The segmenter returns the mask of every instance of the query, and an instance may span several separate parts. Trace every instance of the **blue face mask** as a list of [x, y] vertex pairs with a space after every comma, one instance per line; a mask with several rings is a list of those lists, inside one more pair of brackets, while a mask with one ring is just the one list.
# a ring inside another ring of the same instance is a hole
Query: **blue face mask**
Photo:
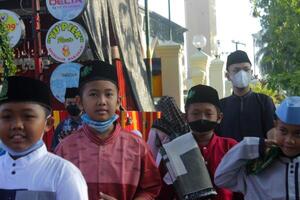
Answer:
[[1, 147], [4, 151], [8, 152], [11, 156], [17, 157], [21, 157], [26, 155], [34, 151], [42, 146], [43, 146], [44, 143], [42, 139], [39, 139], [37, 142], [30, 147], [25, 150], [21, 152], [17, 152], [7, 146], [1, 141], [0, 142], [0, 149]]
[[111, 118], [106, 121], [101, 122], [92, 120], [87, 114], [83, 114], [81, 117], [82, 121], [89, 126], [94, 129], [100, 134], [105, 133], [108, 129], [119, 117], [117, 114], [113, 115]]

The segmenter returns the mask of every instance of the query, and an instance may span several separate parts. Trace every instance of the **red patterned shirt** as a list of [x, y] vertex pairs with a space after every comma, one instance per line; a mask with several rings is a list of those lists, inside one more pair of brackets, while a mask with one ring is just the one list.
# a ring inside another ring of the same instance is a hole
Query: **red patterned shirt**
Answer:
[[85, 178], [88, 185], [89, 197], [90, 200], [98, 200], [100, 192], [110, 195], [119, 200], [130, 200], [138, 197], [142, 197], [145, 199], [155, 199], [159, 192], [161, 185], [159, 172], [152, 157], [151, 153], [146, 143], [140, 138], [131, 133], [124, 130], [117, 124], [113, 133], [107, 138], [103, 140], [98, 137], [95, 132], [85, 125], [73, 134], [64, 139], [59, 145], [55, 153], [75, 164], [81, 171]]

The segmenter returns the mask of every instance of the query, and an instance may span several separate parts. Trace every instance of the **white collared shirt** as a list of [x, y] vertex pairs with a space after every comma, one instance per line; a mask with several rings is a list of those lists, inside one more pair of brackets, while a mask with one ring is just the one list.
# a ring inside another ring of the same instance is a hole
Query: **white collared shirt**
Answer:
[[48, 152], [45, 145], [27, 155], [14, 161], [8, 153], [0, 157], [0, 190], [4, 191], [9, 190], [16, 190], [16, 200], [18, 199], [18, 193], [24, 193], [24, 191], [32, 194], [41, 192], [45, 192], [55, 196], [56, 200], [65, 200], [69, 199], [76, 200], [88, 200], [87, 189], [86, 183], [80, 171], [70, 162]]

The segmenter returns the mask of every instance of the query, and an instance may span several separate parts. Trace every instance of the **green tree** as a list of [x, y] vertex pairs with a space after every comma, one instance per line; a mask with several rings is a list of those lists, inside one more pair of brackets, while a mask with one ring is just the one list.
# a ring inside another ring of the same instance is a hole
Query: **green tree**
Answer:
[[268, 83], [264, 80], [260, 80], [255, 83], [256, 84], [251, 84], [250, 86], [252, 90], [252, 91], [264, 94], [272, 98], [273, 102], [276, 104], [280, 104], [285, 97], [285, 95], [281, 93], [277, 90], [271, 89], [268, 85]]
[[286, 91], [288, 95], [300, 95], [300, 27], [300, 0], [251, 0], [254, 6], [253, 15], [260, 18], [262, 29], [259, 34], [258, 43], [261, 48], [257, 56], [260, 61], [261, 71], [263, 75], [265, 75], [270, 87], [278, 90], [282, 89]]
[[9, 42], [8, 31], [6, 28], [5, 24], [0, 22], [0, 61], [4, 62], [3, 63], [4, 71], [3, 75], [5, 79], [6, 77], [10, 76], [15, 75], [16, 71], [17, 73], [17, 68], [14, 62], [14, 54], [13, 50], [10, 46]]

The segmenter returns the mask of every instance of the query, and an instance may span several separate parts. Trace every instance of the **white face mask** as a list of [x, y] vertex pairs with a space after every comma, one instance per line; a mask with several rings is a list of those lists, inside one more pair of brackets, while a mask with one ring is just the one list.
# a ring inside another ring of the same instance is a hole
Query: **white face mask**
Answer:
[[252, 78], [251, 74], [243, 70], [240, 70], [240, 71], [232, 76], [230, 76], [230, 78], [232, 82], [233, 86], [237, 87], [238, 88], [246, 88], [249, 84], [251, 82], [251, 78]]

